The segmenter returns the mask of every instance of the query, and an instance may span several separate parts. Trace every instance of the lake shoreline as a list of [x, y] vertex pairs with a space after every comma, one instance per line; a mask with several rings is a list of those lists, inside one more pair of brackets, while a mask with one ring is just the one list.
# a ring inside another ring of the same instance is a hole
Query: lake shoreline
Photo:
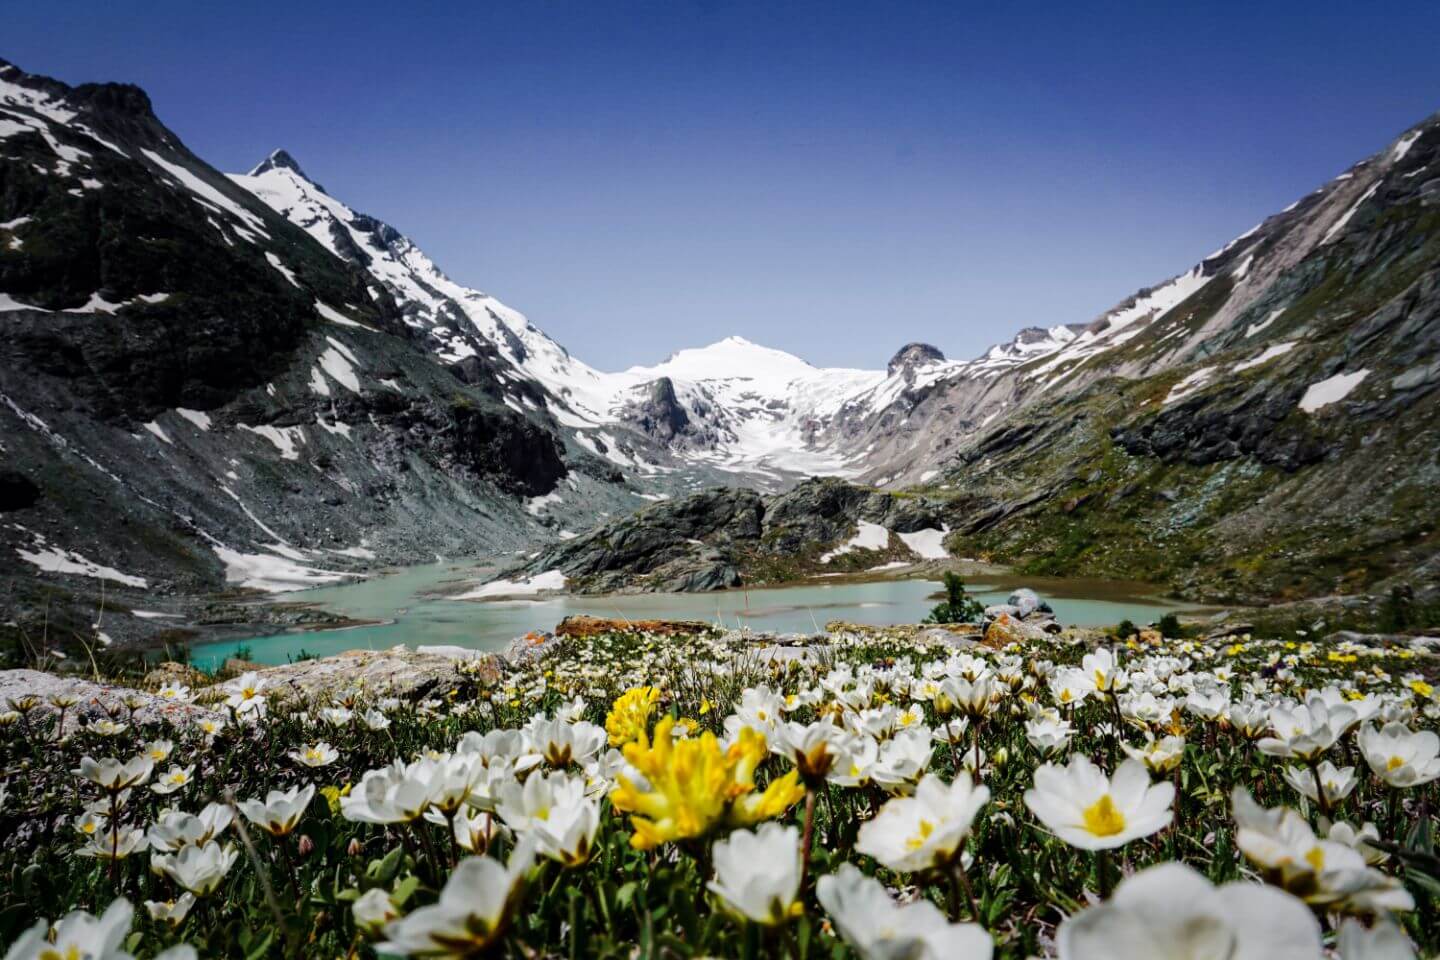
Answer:
[[1148, 624], [1166, 612], [1187, 613], [1194, 609], [1160, 597], [1157, 585], [1130, 582], [1023, 577], [995, 564], [936, 562], [810, 578], [803, 581], [698, 593], [550, 594], [476, 600], [456, 599], [488, 571], [482, 563], [455, 561], [385, 571], [358, 583], [303, 591], [272, 603], [295, 610], [324, 611], [334, 616], [333, 622], [266, 626], [262, 623], [250, 629], [238, 624], [191, 642], [192, 658], [207, 662], [248, 649], [257, 662], [280, 663], [300, 652], [324, 656], [350, 649], [382, 649], [396, 645], [459, 646], [490, 651], [527, 632], [549, 632], [567, 616], [576, 614], [623, 619], [697, 619], [723, 628], [788, 633], [820, 632], [826, 622], [836, 619], [878, 625], [919, 623], [936, 602], [942, 572], [953, 569], [965, 576], [974, 594], [987, 604], [1002, 603], [1015, 588], [1029, 586], [1054, 605], [1063, 620], [1081, 626], [1109, 625], [1125, 619]]

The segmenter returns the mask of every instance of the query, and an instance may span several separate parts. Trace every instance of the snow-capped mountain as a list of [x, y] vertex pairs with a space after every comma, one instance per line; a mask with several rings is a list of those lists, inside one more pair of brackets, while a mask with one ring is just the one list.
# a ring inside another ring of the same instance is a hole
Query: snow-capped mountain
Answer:
[[[470, 305], [479, 323], [491, 317], [496, 339], [444, 337], [441, 326], [474, 327], [469, 314], [415, 318], [422, 289], [401, 290], [417, 276], [441, 290], [445, 279], [395, 237], [375, 244], [363, 229], [330, 232], [334, 211], [312, 194], [304, 230], [194, 155], [156, 117], [143, 90], [116, 84], [65, 85], [0, 61], [0, 570], [6, 586], [0, 626], [33, 622], [89, 636], [96, 604], [116, 589], [195, 595], [239, 587], [277, 591], [339, 581], [372, 565], [517, 549], [553, 538], [562, 523], [588, 523], [597, 512], [629, 510], [640, 501], [622, 474], [583, 451], [568, 449], [545, 413], [546, 394], [507, 359], [526, 346], [533, 367], [546, 344], [483, 296]], [[253, 178], [282, 190], [280, 159]], [[390, 286], [405, 293], [402, 313]]]
[[[1054, 317], [967, 361], [912, 342], [875, 370], [827, 369], [735, 336], [624, 371], [603, 372], [576, 358], [516, 309], [448, 277], [409, 237], [331, 196], [281, 150], [244, 175], [220, 175], [159, 122], [142, 90], [118, 84], [67, 86], [0, 62], [0, 563], [24, 585], [40, 574], [201, 592], [232, 584], [273, 590], [334, 581], [371, 562], [415, 562], [442, 553], [511, 551], [565, 535], [654, 500], [716, 483], [782, 488], [803, 474], [838, 474], [878, 486], [944, 488], [968, 514], [951, 517], [951, 532], [978, 538], [970, 554], [1084, 547], [1073, 526], [1097, 497], [1143, 519], [1134, 536], [1177, 537], [1196, 522], [1228, 531], [1233, 543], [1323, 543], [1350, 536], [1397, 569], [1430, 534], [1434, 497], [1405, 499], [1408, 482], [1427, 492], [1440, 485], [1433, 454], [1440, 379], [1440, 118], [1433, 118], [1173, 278], [1134, 294], [1085, 325]], [[34, 612], [48, 602], [43, 581], [19, 600]], [[1306, 514], [1269, 502], [1275, 491], [1309, 506]], [[1157, 516], [1151, 502], [1186, 503], [1184, 514]], [[1244, 506], [1246, 496], [1271, 504], [1262, 517]]]
[[884, 370], [820, 368], [790, 354], [733, 336], [703, 347], [683, 349], [658, 364], [605, 373], [581, 361], [519, 312], [486, 294], [453, 281], [408, 237], [376, 218], [356, 212], [311, 180], [289, 154], [279, 149], [250, 172], [230, 178], [311, 235], [336, 256], [367, 271], [395, 301], [405, 322], [422, 334], [439, 360], [458, 365], [478, 356], [499, 356], [507, 365], [505, 402], [516, 410], [542, 410], [581, 447], [620, 466], [651, 474], [700, 465], [762, 481], [814, 474], [858, 475], [869, 467], [864, 451], [855, 449], [841, 423], [870, 422], [940, 381], [989, 375], [1059, 350], [1077, 337], [1076, 328], [1027, 329], [973, 361], [948, 361], [935, 349]]

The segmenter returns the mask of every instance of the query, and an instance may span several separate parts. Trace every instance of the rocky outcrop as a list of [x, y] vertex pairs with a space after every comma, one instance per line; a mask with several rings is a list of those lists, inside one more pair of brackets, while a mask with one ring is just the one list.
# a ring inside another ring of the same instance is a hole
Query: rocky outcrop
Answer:
[[147, 723], [164, 720], [181, 725], [210, 713], [207, 708], [162, 697], [153, 692], [73, 677], [61, 676], [38, 670], [0, 670], [0, 703], [11, 709], [11, 704], [23, 703], [26, 698], [34, 698], [33, 718], [56, 717], [61, 709], [50, 701], [56, 697], [73, 699], [73, 703], [65, 707], [65, 730], [70, 733], [81, 726], [107, 719], [123, 722]]
[[[648, 591], [696, 592], [791, 579], [822, 569], [849, 569], [825, 564], [825, 554], [853, 536], [861, 522], [880, 526], [894, 534], [940, 529], [946, 524], [944, 504], [923, 498], [898, 496], [861, 488], [833, 479], [817, 479], [801, 483], [785, 493], [767, 496], [748, 490], [716, 489], [661, 503], [544, 550], [539, 555], [501, 574], [499, 579], [516, 580], [559, 569], [567, 579], [567, 589], [576, 592]], [[896, 557], [919, 559], [893, 535], [884, 546], [855, 550], [854, 557], [871, 565]]]
[[901, 347], [892, 357], [887, 365], [887, 372], [889, 376], [913, 374], [914, 368], [944, 362], [945, 356], [936, 346], [920, 342], [912, 342]]
[[393, 696], [408, 700], [418, 700], [434, 692], [448, 690], [458, 677], [457, 669], [462, 664], [468, 674], [494, 681], [505, 668], [498, 658], [458, 648], [453, 652], [414, 650], [397, 646], [386, 650], [352, 650], [333, 656], [260, 669], [256, 672], [264, 682], [266, 696], [290, 696], [304, 700], [328, 700], [363, 691], [366, 697]]
[[[436, 556], [512, 551], [552, 536], [524, 501], [551, 496], [550, 510], [578, 526], [599, 510], [627, 509], [634, 498], [608, 461], [564, 444], [542, 388], [499, 348], [504, 324], [485, 329], [463, 316], [407, 313], [366, 268], [370, 256], [347, 230], [351, 258], [324, 246], [319, 223], [296, 214], [296, 223], [190, 152], [154, 115], [143, 92], [120, 84], [73, 87], [27, 74], [0, 60], [0, 104], [22, 129], [0, 138], [0, 507], [0, 652], [59, 623], [61, 643], [96, 642], [96, 610], [154, 609], [159, 599], [332, 583], [373, 564], [425, 562]], [[173, 621], [121, 616], [101, 629], [121, 643], [174, 630]], [[261, 168], [299, 172], [294, 159], [280, 151]], [[407, 242], [375, 220], [371, 227], [414, 256]]]

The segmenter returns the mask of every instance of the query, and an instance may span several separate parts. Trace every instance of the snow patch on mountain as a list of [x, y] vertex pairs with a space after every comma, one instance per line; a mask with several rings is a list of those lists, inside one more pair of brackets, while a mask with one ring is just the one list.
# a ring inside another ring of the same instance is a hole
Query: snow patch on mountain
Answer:
[[1312, 413], [1344, 399], [1367, 378], [1369, 371], [1363, 369], [1348, 373], [1340, 373], [1321, 381], [1311, 384], [1299, 402], [1298, 407], [1306, 413]]

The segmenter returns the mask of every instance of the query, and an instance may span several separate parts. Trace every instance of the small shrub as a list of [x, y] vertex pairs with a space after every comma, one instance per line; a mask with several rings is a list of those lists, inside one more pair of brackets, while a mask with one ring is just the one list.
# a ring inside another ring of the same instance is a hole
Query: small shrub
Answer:
[[947, 571], [943, 576], [947, 601], [935, 606], [923, 622], [942, 624], [975, 622], [981, 619], [984, 613], [984, 604], [968, 595], [962, 578], [956, 573]]

